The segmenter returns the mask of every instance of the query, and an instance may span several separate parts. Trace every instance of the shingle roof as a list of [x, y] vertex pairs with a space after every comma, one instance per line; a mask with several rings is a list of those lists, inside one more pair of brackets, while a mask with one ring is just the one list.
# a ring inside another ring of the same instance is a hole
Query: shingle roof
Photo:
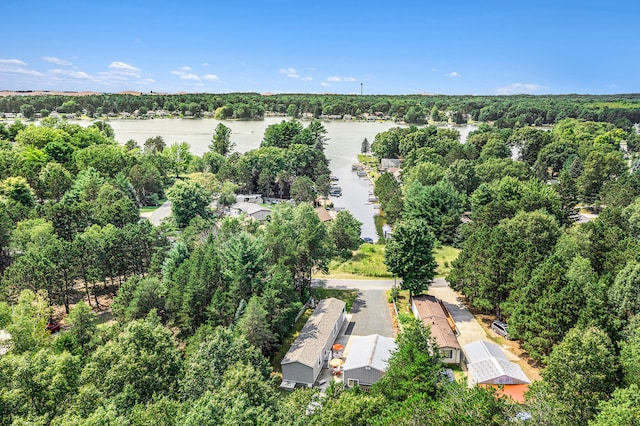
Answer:
[[451, 348], [460, 349], [460, 346], [454, 333], [449, 323], [447, 316], [438, 299], [430, 295], [420, 295], [413, 297], [412, 302], [415, 306], [419, 317], [425, 325], [430, 327], [432, 336], [436, 339], [439, 348]]
[[385, 371], [388, 364], [388, 360], [393, 352], [397, 347], [393, 339], [375, 334], [367, 336], [352, 337], [349, 352], [345, 363], [343, 366], [344, 371], [366, 367], [370, 367], [380, 371]]
[[332, 334], [333, 329], [340, 317], [346, 306], [344, 302], [335, 298], [329, 298], [320, 301], [298, 336], [281, 362], [283, 364], [298, 362], [311, 367], [315, 366], [319, 355]]

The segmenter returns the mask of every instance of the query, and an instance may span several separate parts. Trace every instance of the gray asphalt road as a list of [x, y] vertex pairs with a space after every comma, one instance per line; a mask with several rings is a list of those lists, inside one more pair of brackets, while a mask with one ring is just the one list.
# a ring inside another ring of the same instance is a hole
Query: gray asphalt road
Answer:
[[340, 289], [372, 290], [388, 290], [392, 288], [394, 284], [394, 280], [364, 280], [342, 279], [312, 279], [312, 287], [322, 287]]
[[167, 217], [171, 214], [171, 201], [167, 201], [164, 203], [149, 216], [149, 220], [153, 226], [159, 226], [162, 220]]

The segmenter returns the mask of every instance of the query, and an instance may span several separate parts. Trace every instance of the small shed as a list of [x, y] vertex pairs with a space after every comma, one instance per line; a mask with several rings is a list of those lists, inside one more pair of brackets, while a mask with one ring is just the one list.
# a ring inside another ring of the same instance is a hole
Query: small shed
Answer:
[[291, 388], [291, 384], [301, 384], [310, 387], [314, 384], [321, 370], [325, 365], [332, 353], [332, 346], [346, 319], [346, 303], [335, 298], [329, 298], [320, 301], [298, 336], [281, 362], [283, 381], [281, 388]]
[[450, 364], [459, 364], [462, 360], [462, 350], [455, 334], [455, 324], [444, 304], [434, 296], [428, 295], [421, 295], [412, 297], [411, 308], [415, 318], [422, 320], [425, 325], [430, 328], [431, 334], [436, 340], [443, 362]]
[[464, 346], [464, 350], [467, 361], [467, 366], [469, 373], [469, 378], [472, 384], [490, 385], [495, 384], [507, 385], [526, 384], [531, 383], [519, 365], [509, 361], [500, 347], [496, 344], [488, 341], [480, 340]]
[[378, 381], [387, 369], [388, 361], [392, 354], [397, 348], [395, 341], [393, 339], [376, 334], [367, 336], [352, 337], [350, 343], [350, 347], [346, 361], [343, 366], [344, 382], [350, 387], [358, 385], [362, 387], [369, 387]]

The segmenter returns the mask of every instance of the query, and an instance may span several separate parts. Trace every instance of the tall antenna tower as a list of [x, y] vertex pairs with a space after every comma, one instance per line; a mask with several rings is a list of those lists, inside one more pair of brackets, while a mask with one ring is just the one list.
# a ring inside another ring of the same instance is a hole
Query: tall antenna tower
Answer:
[[363, 84], [361, 81], [361, 92], [360, 94], [362, 97], [363, 93]]

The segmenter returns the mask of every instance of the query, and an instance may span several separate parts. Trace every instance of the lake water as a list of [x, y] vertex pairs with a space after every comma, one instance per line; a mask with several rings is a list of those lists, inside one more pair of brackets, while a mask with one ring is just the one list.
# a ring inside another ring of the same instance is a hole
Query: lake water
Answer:
[[[331, 121], [322, 123], [327, 131], [327, 140], [325, 152], [329, 160], [332, 173], [339, 178], [339, 184], [343, 191], [342, 197], [332, 197], [335, 206], [347, 208], [362, 224], [362, 236], [377, 239], [373, 218], [375, 213], [372, 205], [366, 203], [370, 192], [374, 191], [371, 182], [365, 178], [359, 178], [351, 169], [351, 165], [357, 161], [357, 156], [360, 152], [362, 141], [366, 137], [371, 144], [377, 134], [400, 125], [392, 122], [353, 122]], [[116, 139], [123, 144], [130, 139], [136, 140], [141, 147], [147, 138], [161, 135], [167, 145], [180, 142], [187, 142], [191, 147], [191, 152], [200, 156], [208, 150], [214, 130], [220, 121], [212, 119], [153, 119], [151, 120], [113, 120], [108, 122], [114, 129]], [[259, 147], [265, 130], [268, 126], [282, 121], [284, 117], [267, 117], [262, 121], [223, 121], [225, 125], [231, 129], [231, 139], [235, 144], [235, 150], [242, 153]], [[461, 133], [461, 141], [465, 143], [468, 132], [477, 129], [477, 126], [467, 125], [454, 127]], [[90, 124], [84, 121], [83, 125]], [[305, 126], [309, 123], [303, 122]]]

